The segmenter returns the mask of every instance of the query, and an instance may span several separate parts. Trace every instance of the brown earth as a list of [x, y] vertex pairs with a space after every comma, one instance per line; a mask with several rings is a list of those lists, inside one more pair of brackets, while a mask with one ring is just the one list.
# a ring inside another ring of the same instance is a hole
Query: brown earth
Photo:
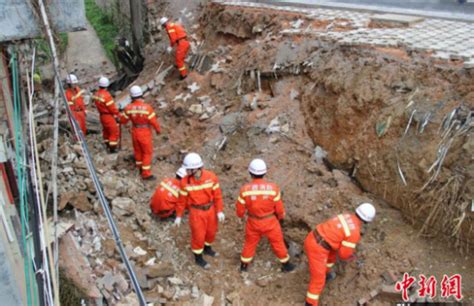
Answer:
[[[101, 144], [101, 135], [88, 135], [88, 142], [103, 180], [113, 178], [125, 187], [113, 189], [113, 183], [104, 185], [110, 201], [118, 196], [132, 198], [136, 206], [125, 214], [118, 215], [116, 206], [112, 204], [126, 246], [138, 270], [144, 269], [147, 260], [155, 256], [159, 264], [171, 267], [180, 282], [167, 276], [157, 277], [145, 292], [149, 300], [174, 305], [200, 305], [192, 287], [215, 298], [213, 305], [303, 305], [309, 276], [306, 257], [301, 252], [304, 238], [315, 225], [342, 211], [352, 211], [361, 201], [371, 201], [376, 205], [378, 214], [374, 223], [367, 227], [357, 251], [358, 261], [337, 265], [338, 278], [326, 287], [320, 305], [352, 305], [383, 283], [382, 272], [393, 271], [400, 277], [403, 273], [435, 275], [439, 282], [443, 275], [462, 274], [464, 301], [472, 304], [474, 297], [474, 259], [466, 254], [472, 234], [472, 214], [463, 205], [472, 198], [473, 137], [469, 132], [452, 138], [451, 147], [438, 177], [424, 189], [420, 190], [429, 177], [426, 170], [435, 159], [440, 137], [438, 130], [444, 116], [464, 101], [457, 117], [461, 121], [466, 109], [472, 109], [474, 85], [472, 73], [449, 64], [435, 65], [423, 54], [405, 50], [385, 50], [369, 47], [349, 47], [299, 35], [283, 35], [278, 32], [300, 16], [253, 9], [229, 9], [212, 3], [205, 10], [195, 37], [206, 42], [202, 50], [224, 70], [220, 72], [192, 72], [185, 82], [177, 81], [178, 73], [172, 69], [161, 89], [147, 92], [147, 99], [159, 114], [163, 134], [155, 138], [156, 157], [152, 170], [159, 180], [154, 183], [141, 183], [129, 157], [132, 152], [128, 128], [124, 128], [122, 151], [115, 157], [107, 156]], [[215, 246], [220, 256], [210, 260], [211, 270], [203, 270], [195, 265], [189, 248], [190, 234], [187, 222], [178, 229], [167, 223], [150, 218], [148, 204], [155, 185], [163, 178], [173, 176], [185, 152], [198, 151], [204, 158], [206, 167], [216, 172], [221, 182], [227, 219], [220, 227]], [[244, 236], [244, 223], [235, 216], [234, 205], [240, 186], [249, 180], [247, 166], [251, 159], [258, 156], [264, 158], [270, 167], [268, 178], [281, 186], [288, 215], [284, 228], [285, 235], [299, 250], [292, 260], [299, 266], [293, 274], [283, 274], [267, 242], [262, 240], [249, 273], [238, 273], [239, 258]], [[108, 269], [122, 271], [118, 252], [105, 246], [89, 258], [99, 280]], [[160, 54], [159, 58], [148, 56], [146, 69], [135, 83], [147, 84], [154, 79], [161, 60], [164, 68], [174, 64], [170, 56]], [[106, 239], [111, 237], [97, 202], [94, 210], [81, 215], [79, 221], [94, 220]], [[208, 118], [189, 110], [193, 104], [204, 104], [197, 97], [210, 96]], [[328, 152], [326, 163], [317, 163], [313, 151], [317, 144]], [[185, 101], [175, 97], [191, 93], [187, 87], [195, 82], [201, 88]], [[415, 131], [428, 111], [433, 114], [423, 133]], [[370, 305], [386, 305], [397, 300], [377, 297]], [[397, 167], [397, 154], [408, 185], [402, 184]], [[401, 138], [414, 108], [414, 121], [406, 136]], [[148, 255], [136, 256], [131, 250], [139, 245]], [[421, 236], [419, 223], [427, 224], [422, 232], [433, 238]], [[261, 93], [257, 84], [258, 72], [261, 76]], [[268, 131], [270, 122], [274, 122], [275, 132]], [[71, 191], [79, 191], [77, 186], [70, 184]]]

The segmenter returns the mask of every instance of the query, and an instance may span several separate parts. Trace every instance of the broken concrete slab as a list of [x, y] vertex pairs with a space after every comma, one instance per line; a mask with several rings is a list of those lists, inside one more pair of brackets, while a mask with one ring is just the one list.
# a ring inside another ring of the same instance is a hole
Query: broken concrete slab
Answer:
[[421, 22], [425, 19], [423, 17], [415, 16], [404, 15], [392, 14], [379, 14], [375, 15], [370, 18], [371, 22], [374, 22], [378, 24], [390, 24], [404, 26], [410, 26], [417, 23]]
[[157, 264], [149, 266], [146, 271], [147, 276], [150, 278], [167, 277], [172, 276], [176, 273], [173, 267], [170, 263], [159, 263], [161, 264]]
[[112, 202], [112, 211], [117, 214], [121, 216], [129, 216], [133, 214], [135, 203], [131, 198], [123, 197], [116, 197]]
[[71, 232], [69, 232], [60, 240], [59, 247], [59, 266], [64, 272], [66, 277], [74, 283], [78, 288], [82, 288], [84, 291], [87, 299], [96, 300], [103, 298], [99, 290], [96, 286], [91, 267], [88, 260], [83, 256], [75, 239]]

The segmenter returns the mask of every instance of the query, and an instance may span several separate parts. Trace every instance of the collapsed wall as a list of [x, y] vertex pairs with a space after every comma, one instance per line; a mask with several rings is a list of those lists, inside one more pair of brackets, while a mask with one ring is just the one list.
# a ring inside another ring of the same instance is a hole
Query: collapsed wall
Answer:
[[[332, 166], [349, 171], [365, 190], [374, 194], [401, 210], [408, 219], [417, 224], [425, 235], [452, 237], [458, 247], [469, 248], [469, 241], [474, 237], [473, 214], [470, 209], [474, 193], [474, 138], [472, 134], [472, 112], [474, 105], [474, 70], [468, 68], [458, 59], [433, 57], [433, 52], [397, 44], [377, 45], [344, 40], [344, 33], [357, 29], [357, 22], [339, 18], [312, 18], [296, 12], [279, 12], [268, 8], [228, 6], [211, 3], [201, 21], [207, 25], [206, 40], [223, 40], [234, 46], [247, 44], [248, 51], [241, 54], [237, 61], [243, 63], [242, 74], [234, 78], [244, 91], [257, 87], [271, 95], [276, 79], [298, 77], [300, 99], [308, 133], [316, 145], [327, 151], [327, 159]], [[262, 78], [257, 83], [252, 80], [256, 73]], [[330, 37], [327, 33], [332, 31], [338, 35]]]

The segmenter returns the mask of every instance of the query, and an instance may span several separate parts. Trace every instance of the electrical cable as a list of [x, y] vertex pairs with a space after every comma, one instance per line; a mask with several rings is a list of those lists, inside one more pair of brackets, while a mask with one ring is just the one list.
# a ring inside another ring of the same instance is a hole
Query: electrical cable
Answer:
[[[103, 191], [103, 188], [98, 177], [84, 136], [76, 121], [73, 116], [72, 112], [69, 107], [63, 86], [59, 86], [61, 96], [65, 109], [72, 126], [73, 131], [81, 146], [87, 166], [96, 189], [98, 197], [103, 209], [113, 235], [115, 242], [129, 275], [131, 281], [138, 299], [141, 306], [146, 306], [146, 301], [135, 273], [126, 253], [113, 217], [107, 200]], [[43, 23], [44, 24], [53, 60], [53, 65], [56, 81], [60, 84], [61, 82], [58, 58], [56, 54], [56, 49], [44, 4], [42, 0], [38, 0], [38, 2]], [[58, 105], [56, 102], [55, 112], [58, 112]]]

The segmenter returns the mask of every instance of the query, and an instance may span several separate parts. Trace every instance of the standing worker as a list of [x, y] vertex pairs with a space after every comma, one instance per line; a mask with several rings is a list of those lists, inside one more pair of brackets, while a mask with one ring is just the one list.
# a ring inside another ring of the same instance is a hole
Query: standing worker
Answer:
[[265, 181], [264, 177], [267, 172], [267, 167], [265, 163], [262, 159], [254, 159], [250, 164], [248, 170], [252, 178], [252, 182], [246, 184], [241, 188], [239, 196], [236, 203], [236, 213], [239, 218], [243, 218], [247, 210], [248, 217], [246, 225], [245, 242], [241, 257], [241, 265], [240, 269], [242, 272], [247, 271], [249, 263], [253, 260], [258, 243], [262, 237], [267, 237], [276, 256], [282, 264], [282, 271], [287, 272], [294, 270], [295, 266], [290, 263], [290, 257], [286, 248], [280, 223], [283, 219], [285, 215], [284, 205], [281, 199], [281, 193], [279, 188], [276, 184]]
[[206, 269], [210, 267], [203, 257], [203, 253], [213, 257], [218, 254], [212, 249], [212, 243], [214, 242], [218, 227], [218, 222], [224, 222], [225, 218], [223, 211], [223, 206], [222, 193], [217, 176], [213, 172], [203, 169], [204, 164], [200, 156], [196, 153], [190, 153], [185, 156], [183, 163], [183, 167], [187, 170], [187, 176], [181, 180], [180, 189], [180, 196], [178, 202], [176, 213], [175, 225], [179, 226], [186, 208], [190, 208], [190, 215], [189, 220], [191, 231], [191, 249], [194, 254], [196, 264]]
[[120, 129], [117, 121], [120, 117], [119, 112], [116, 106], [112, 96], [107, 89], [110, 83], [108, 78], [104, 77], [100, 77], [99, 82], [98, 80], [99, 89], [92, 98], [95, 103], [97, 108], [100, 115], [100, 119], [102, 126], [103, 139], [110, 153], [116, 153], [120, 137]]
[[170, 47], [167, 48], [167, 52], [170, 53], [175, 45], [177, 45], [175, 55], [176, 61], [176, 65], [180, 73], [180, 79], [182, 80], [186, 78], [188, 74], [187, 69], [185, 65], [185, 59], [187, 54], [189, 50], [190, 45], [187, 39], [187, 35], [184, 28], [181, 24], [170, 22], [167, 17], [163, 17], [160, 19], [160, 23], [167, 32], [170, 42]]
[[151, 199], [150, 203], [150, 207], [153, 214], [158, 216], [162, 219], [173, 217], [175, 213], [176, 209], [176, 205], [179, 198], [180, 184], [181, 179], [187, 176], [186, 170], [183, 166], [176, 171], [176, 178], [165, 178], [156, 189]]
[[76, 121], [81, 129], [84, 136], [85, 136], [87, 132], [86, 125], [86, 108], [84, 102], [83, 96], [84, 90], [81, 90], [78, 85], [78, 81], [77, 77], [73, 74], [69, 74], [66, 78], [67, 88], [65, 93], [69, 107]]
[[153, 153], [153, 146], [152, 129], [153, 127], [157, 134], [160, 134], [160, 126], [153, 108], [143, 100], [143, 93], [140, 87], [135, 85], [131, 87], [130, 94], [132, 101], [124, 109], [122, 113], [121, 123], [126, 124], [129, 120], [132, 121], [132, 139], [136, 166], [141, 172], [142, 179], [147, 180], [152, 180], [156, 178], [152, 175], [151, 168]]
[[304, 248], [308, 258], [311, 277], [306, 297], [306, 301], [305, 305], [318, 305], [319, 298], [324, 287], [326, 280], [334, 279], [335, 275], [331, 270], [336, 261], [336, 255], [342, 260], [352, 260], [356, 258], [353, 254], [361, 236], [360, 232], [362, 224], [371, 223], [375, 217], [376, 211], [373, 205], [369, 203], [363, 203], [357, 207], [354, 214], [340, 214], [327, 221], [316, 226], [316, 229], [309, 233], [304, 242]]

